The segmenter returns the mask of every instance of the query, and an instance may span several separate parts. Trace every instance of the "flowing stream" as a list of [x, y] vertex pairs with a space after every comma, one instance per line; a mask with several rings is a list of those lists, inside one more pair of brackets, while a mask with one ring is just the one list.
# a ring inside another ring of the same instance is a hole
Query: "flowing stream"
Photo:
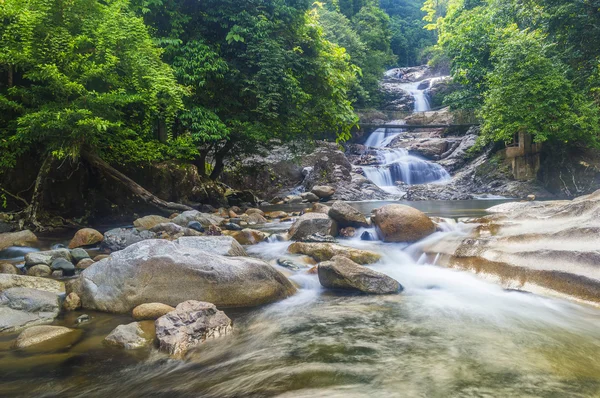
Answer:
[[[47, 352], [20, 352], [10, 348], [15, 335], [1, 335], [0, 340], [0, 396], [141, 397], [445, 397], [600, 397], [600, 310], [565, 301], [505, 290], [468, 273], [423, 263], [419, 250], [419, 245], [387, 244], [351, 238], [340, 240], [340, 244], [381, 252], [384, 259], [371, 267], [400, 281], [406, 289], [401, 295], [367, 296], [342, 293], [321, 288], [316, 275], [279, 268], [301, 287], [297, 294], [283, 301], [259, 308], [226, 311], [234, 323], [234, 333], [224, 338], [208, 342], [183, 361], [170, 359], [156, 350], [124, 351], [104, 346], [101, 341], [117, 325], [133, 321], [129, 316], [88, 312], [93, 321], [81, 325], [83, 337], [71, 347]], [[471, 201], [467, 204], [460, 202], [440, 202], [420, 204], [431, 215], [455, 217], [480, 215], [493, 201]], [[277, 258], [288, 257], [301, 264], [302, 258], [285, 254], [289, 242], [273, 242], [247, 247], [249, 254], [273, 262]], [[444, 239], [454, 234], [466, 235], [469, 226], [450, 218], [443, 231], [430, 236], [428, 240]], [[74, 311], [55, 323], [74, 327], [74, 319], [83, 313]], [[364, 202], [352, 204], [366, 213], [383, 203]], [[264, 230], [283, 231], [290, 227], [289, 222], [264, 225]]]

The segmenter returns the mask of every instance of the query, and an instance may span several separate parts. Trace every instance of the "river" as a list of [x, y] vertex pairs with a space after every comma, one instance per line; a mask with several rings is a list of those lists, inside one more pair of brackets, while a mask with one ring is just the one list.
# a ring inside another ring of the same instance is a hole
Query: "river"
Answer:
[[[375, 250], [383, 254], [383, 260], [372, 267], [397, 279], [406, 287], [402, 294], [387, 296], [366, 296], [327, 291], [320, 287], [317, 276], [301, 271], [294, 273], [280, 268], [301, 287], [296, 295], [278, 303], [249, 310], [224, 310], [233, 319], [235, 332], [231, 335], [205, 344], [183, 361], [170, 359], [154, 350], [124, 351], [104, 346], [101, 341], [116, 325], [133, 321], [130, 317], [87, 312], [93, 319], [81, 325], [82, 337], [69, 348], [44, 352], [17, 352], [10, 347], [15, 335], [3, 335], [0, 339], [0, 396], [49, 396], [114, 397], [130, 396], [189, 397], [564, 397], [600, 397], [600, 310], [571, 302], [502, 289], [469, 273], [421, 263], [418, 243], [412, 246], [361, 241], [353, 238], [340, 241], [345, 245]], [[413, 203], [432, 215], [455, 218], [480, 216], [495, 201], [449, 202]], [[248, 248], [249, 254], [270, 261], [284, 256], [288, 241], [255, 245]], [[466, 234], [467, 226], [450, 220], [445, 232], [439, 232], [426, 239], [442, 239], [449, 234]], [[75, 318], [83, 313], [74, 311], [55, 323], [74, 327]], [[363, 202], [355, 205], [366, 213], [382, 203]], [[289, 223], [265, 225], [266, 230], [285, 230]]]

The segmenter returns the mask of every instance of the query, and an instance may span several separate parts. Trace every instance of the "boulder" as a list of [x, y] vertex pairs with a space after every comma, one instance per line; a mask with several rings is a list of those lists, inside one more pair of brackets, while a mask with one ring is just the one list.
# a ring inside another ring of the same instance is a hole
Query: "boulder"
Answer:
[[249, 208], [251, 209], [247, 209], [245, 212], [247, 215], [258, 214], [262, 216], [265, 216], [265, 214], [262, 210], [255, 208]]
[[187, 224], [187, 228], [194, 230], [201, 233], [205, 232], [205, 229], [200, 222], [196, 221], [191, 221]]
[[358, 264], [343, 256], [334, 256], [330, 261], [322, 262], [318, 265], [318, 275], [321, 285], [327, 288], [354, 290], [369, 294], [392, 294], [400, 292], [403, 288], [397, 281], [388, 276]]
[[340, 227], [368, 227], [369, 225], [365, 216], [359, 211], [353, 207], [344, 202], [340, 201], [337, 201], [332, 204], [328, 214], [331, 218], [337, 222]]
[[131, 245], [146, 240], [156, 238], [156, 234], [150, 231], [136, 229], [120, 228], [116, 228], [108, 231], [104, 234], [104, 240], [102, 245], [112, 251], [117, 251], [122, 250]]
[[177, 239], [177, 243], [182, 246], [204, 251], [214, 254], [225, 256], [247, 256], [247, 254], [243, 247], [233, 238], [230, 236], [208, 236], [206, 237], [184, 237]]
[[50, 345], [54, 348], [61, 348], [70, 345], [81, 335], [81, 331], [74, 330], [66, 327], [58, 326], [40, 325], [42, 326], [33, 326], [28, 328], [19, 334], [14, 344], [14, 347], [19, 349], [32, 348], [41, 344], [48, 346]]
[[134, 227], [141, 229], [148, 230], [159, 224], [171, 222], [171, 219], [156, 215], [149, 215], [136, 219], [133, 223]]
[[37, 277], [49, 277], [52, 273], [52, 269], [48, 266], [44, 264], [39, 264], [31, 267], [27, 270], [27, 274], [28, 276]]
[[295, 195], [288, 195], [284, 200], [285, 203], [291, 204], [295, 204], [302, 203], [303, 200], [301, 196]]
[[248, 216], [247, 217], [245, 221], [249, 223], [248, 224], [252, 225], [255, 224], [262, 224], [267, 223], [267, 220], [261, 215], [257, 213], [253, 213]]
[[244, 245], [252, 245], [260, 243], [268, 239], [269, 235], [267, 233], [252, 229], [246, 228], [239, 231], [227, 231], [230, 237], [234, 238], [239, 244]]
[[66, 260], [62, 258], [55, 259], [52, 263], [51, 267], [52, 271], [61, 271], [63, 276], [70, 276], [74, 274], [75, 272], [75, 267], [72, 262]]
[[328, 215], [320, 213], [307, 213], [298, 218], [291, 227], [289, 231], [290, 238], [293, 240], [300, 240], [316, 233], [320, 233], [326, 235], [336, 236], [338, 231], [337, 224]]
[[320, 262], [329, 260], [335, 256], [344, 256], [359, 264], [371, 264], [380, 260], [381, 256], [377, 253], [369, 251], [352, 248], [330, 243], [308, 243], [296, 242], [289, 246], [288, 251], [294, 254], [303, 254], [311, 257]]
[[320, 203], [314, 203], [311, 210], [315, 213], [329, 214], [330, 208], [330, 207], [324, 204]]
[[71, 250], [71, 256], [74, 263], [77, 264], [82, 260], [85, 259], [90, 259], [90, 257], [86, 250], [80, 248], [76, 248], [76, 249]]
[[409, 206], [397, 204], [391, 204], [381, 207], [375, 211], [372, 219], [380, 239], [386, 242], [406, 242], [410, 243], [418, 241], [435, 232], [436, 229], [434, 224], [429, 217], [422, 212]]
[[315, 194], [311, 192], [305, 192], [300, 195], [304, 201], [311, 202], [309, 203], [318, 202], [320, 199], [320, 197]]
[[320, 198], [325, 199], [329, 198], [330, 197], [335, 193], [335, 189], [330, 186], [323, 186], [317, 185], [312, 188], [311, 192]]
[[176, 357], [182, 357], [191, 349], [198, 346], [209, 339], [216, 339], [232, 332], [232, 324], [231, 319], [226, 316], [224, 312], [217, 310], [216, 306], [211, 303], [191, 300], [180, 303], [174, 311], [169, 313], [156, 320], [155, 324], [157, 337], [160, 349]]
[[239, 225], [232, 222], [228, 222], [230, 223], [226, 223], [222, 226], [227, 230], [232, 231], [240, 231], [244, 228]]
[[24, 230], [24, 231], [0, 233], [0, 250], [3, 250], [12, 246], [29, 246], [37, 242], [37, 238], [35, 234], [28, 230]]
[[[212, 225], [217, 226], [221, 224], [224, 218], [214, 214], [206, 213], [202, 213], [196, 210], [190, 210], [182, 213], [170, 221], [181, 226], [188, 227], [189, 222], [195, 221], [199, 222], [204, 228], [206, 228]], [[229, 214], [226, 210], [224, 214]]]
[[0, 332], [13, 332], [31, 326], [51, 323], [55, 319], [59, 312], [60, 308], [58, 294], [40, 290], [18, 287], [14, 287], [3, 291], [0, 295]]
[[115, 313], [127, 313], [140, 304], [151, 302], [158, 302], [173, 306], [190, 299], [209, 300], [222, 307], [250, 307], [269, 303], [288, 297], [296, 290], [287, 278], [263, 261], [246, 257], [225, 257], [191, 247], [181, 243], [164, 240], [146, 240], [114, 253], [108, 258], [96, 263], [82, 272], [79, 277], [72, 285], [72, 290], [81, 297], [83, 308]]
[[81, 308], [81, 299], [76, 293], [72, 292], [66, 296], [62, 306], [65, 311], [74, 311], [80, 308]]
[[11, 274], [16, 275], [20, 274], [20, 272], [18, 268], [14, 265], [10, 263], [0, 263], [0, 274]]
[[153, 343], [155, 337], [154, 322], [150, 321], [144, 321], [140, 322], [134, 322], [124, 325], [119, 325], [105, 338], [104, 342], [109, 345], [125, 349], [138, 349], [148, 346]]
[[59, 249], [44, 251], [27, 253], [25, 256], [25, 266], [28, 268], [40, 264], [51, 266], [53, 261], [57, 259], [63, 259], [70, 262], [72, 258], [70, 251], [65, 248], [61, 248], [63, 249]]
[[138, 321], [145, 320], [155, 320], [165, 315], [170, 312], [175, 310], [175, 308], [171, 306], [165, 304], [159, 303], [146, 303], [138, 306], [133, 309], [132, 314], [133, 318]]
[[58, 294], [63, 293], [65, 289], [64, 283], [57, 281], [45, 278], [36, 277], [21, 275], [0, 274], [0, 292], [12, 288], [26, 288], [46, 291]]
[[288, 213], [281, 211], [273, 211], [275, 212], [270, 212], [266, 214], [266, 217], [273, 219], [280, 219], [289, 217]]
[[84, 259], [78, 262], [76, 266], [77, 269], [85, 269], [95, 263], [95, 261], [90, 258], [86, 258], [88, 259]]
[[71, 249], [79, 247], [88, 246], [96, 244], [102, 242], [104, 236], [98, 231], [94, 229], [90, 228], [85, 228], [77, 231], [74, 236], [70, 242], [68, 247]]

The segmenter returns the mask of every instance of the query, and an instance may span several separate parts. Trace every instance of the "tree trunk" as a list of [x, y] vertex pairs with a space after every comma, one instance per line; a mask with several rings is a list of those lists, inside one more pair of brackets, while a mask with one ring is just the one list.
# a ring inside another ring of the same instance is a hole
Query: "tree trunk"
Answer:
[[48, 175], [51, 170], [54, 159], [53, 155], [48, 155], [43, 162], [41, 166], [36, 179], [32, 196], [30, 201], [24, 212], [24, 218], [23, 220], [25, 224], [30, 225], [37, 231], [42, 231], [46, 229], [38, 220], [38, 215], [43, 199], [43, 189]]
[[7, 82], [8, 88], [14, 87], [13, 86], [14, 82], [13, 69], [12, 65], [9, 65], [8, 68], [8, 77]]
[[232, 141], [227, 141], [223, 147], [215, 153], [215, 163], [214, 168], [210, 176], [210, 179], [215, 180], [219, 177], [222, 172], [224, 168], [224, 158], [232, 148], [234, 145]]
[[193, 162], [197, 169], [200, 175], [204, 177], [206, 176], [206, 159], [208, 152], [208, 150], [202, 150], [197, 158]]
[[136, 196], [145, 202], [155, 207], [162, 212], [166, 213], [170, 213], [178, 211], [194, 210], [191, 207], [181, 204], [165, 201], [157, 197], [142, 187], [134, 181], [122, 173], [115, 169], [99, 157], [97, 155], [87, 152], [83, 152], [82, 157], [88, 161], [90, 165], [98, 169], [106, 175], [124, 186]]

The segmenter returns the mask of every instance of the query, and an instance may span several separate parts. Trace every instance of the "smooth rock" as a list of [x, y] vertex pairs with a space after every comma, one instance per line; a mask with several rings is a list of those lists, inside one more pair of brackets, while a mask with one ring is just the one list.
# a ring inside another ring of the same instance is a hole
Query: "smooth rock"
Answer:
[[55, 319], [59, 312], [60, 308], [58, 294], [40, 290], [18, 287], [14, 287], [3, 291], [0, 295], [0, 332], [13, 332], [31, 326], [51, 323]]
[[335, 243], [337, 242], [335, 238], [333, 236], [329, 235], [324, 235], [320, 233], [317, 233], [310, 235], [302, 239], [301, 242], [314, 243]]
[[233, 231], [241, 231], [243, 228], [239, 225], [232, 222], [222, 225], [226, 230]]
[[436, 229], [434, 224], [429, 217], [422, 212], [418, 210], [408, 206], [397, 204], [392, 204], [381, 207], [375, 211], [372, 219], [380, 239], [386, 242], [406, 242], [410, 243], [418, 241], [435, 232]]
[[369, 231], [364, 231], [361, 235], [360, 239], [364, 241], [373, 241], [377, 240], [376, 237], [373, 232]]
[[0, 263], [0, 274], [9, 274], [16, 275], [20, 274], [20, 272], [18, 268], [14, 265], [10, 263]]
[[24, 230], [24, 231], [0, 233], [0, 250], [3, 250], [12, 246], [29, 246], [37, 242], [37, 238], [35, 234], [28, 230]]
[[247, 209], [245, 212], [247, 215], [258, 214], [262, 216], [265, 216], [265, 214], [262, 210], [255, 208], [249, 208], [251, 209]]
[[63, 259], [71, 263], [72, 257], [69, 249], [63, 248], [62, 249], [58, 249], [46, 251], [32, 252], [25, 254], [25, 266], [28, 268], [40, 264], [51, 266], [54, 260], [59, 259]]
[[97, 262], [109, 257], [111, 255], [105, 254], [101, 254], [103, 255], [98, 255], [93, 258], [94, 262]]
[[83, 259], [77, 263], [76, 268], [79, 269], [85, 269], [95, 263], [95, 261], [90, 258], [86, 258], [88, 259]]
[[188, 300], [177, 305], [176, 310], [165, 315], [156, 320], [155, 324], [156, 328], [156, 335], [159, 342], [160, 349], [176, 357], [182, 357], [191, 349], [196, 347], [203, 343], [209, 339], [216, 339], [232, 332], [232, 322], [223, 312], [218, 310], [214, 304], [192, 300]]
[[[169, 223], [164, 223], [158, 224], [151, 228], [150, 231], [156, 233], [158, 237], [163, 237], [169, 239], [175, 239], [182, 236], [203, 236], [203, 234], [197, 230], [187, 227], [183, 227], [171, 222]], [[200, 229], [204, 230], [202, 226], [198, 222], [194, 221], [189, 224], [196, 224]]]
[[386, 275], [373, 270], [358, 264], [343, 256], [334, 256], [331, 261], [321, 262], [318, 266], [318, 274], [319, 280], [322, 286], [329, 288], [352, 290], [370, 294], [390, 294], [397, 293], [403, 289], [400, 283]]
[[273, 211], [275, 212], [270, 212], [266, 214], [266, 217], [273, 219], [280, 219], [289, 217], [288, 213], [281, 211]]
[[75, 267], [72, 262], [66, 260], [62, 258], [57, 258], [59, 259], [54, 260], [50, 268], [54, 271], [62, 271], [63, 275], [66, 276], [70, 276], [74, 274], [75, 272]]
[[30, 276], [20, 275], [0, 274], [0, 292], [12, 288], [26, 288], [51, 292], [59, 294], [65, 292], [65, 287], [64, 283], [50, 279]]
[[132, 312], [132, 316], [135, 320], [139, 321], [144, 320], [155, 320], [165, 315], [170, 312], [175, 310], [175, 308], [171, 306], [165, 304], [159, 303], [146, 303], [138, 306], [134, 308]]
[[329, 186], [321, 186], [317, 185], [312, 188], [311, 192], [313, 193], [320, 198], [325, 199], [329, 198], [330, 197], [335, 193], [335, 189]]
[[[190, 210], [182, 213], [171, 221], [176, 224], [182, 226], [187, 227], [191, 221], [197, 221], [205, 228], [207, 228], [211, 225], [217, 226], [221, 224], [224, 218], [214, 214], [206, 213], [202, 213], [196, 210]], [[228, 212], [223, 208], [224, 215], [228, 217]]]
[[337, 236], [338, 228], [334, 220], [329, 217], [328, 215], [320, 213], [307, 213], [298, 218], [292, 225], [289, 231], [290, 239], [293, 240], [301, 240], [316, 233], [320, 233], [326, 235]]
[[154, 322], [150, 321], [143, 321], [141, 322], [134, 322], [124, 325], [117, 326], [104, 340], [106, 344], [125, 349], [137, 349], [145, 347], [153, 343], [155, 337], [154, 326]]
[[262, 242], [268, 239], [269, 235], [264, 232], [252, 229], [246, 228], [239, 231], [226, 231], [230, 234], [229, 236], [233, 237], [239, 244], [244, 245], [254, 245]]
[[320, 203], [314, 203], [311, 209], [313, 211], [311, 212], [317, 213], [328, 214], [330, 210], [330, 207], [324, 204]]
[[292, 204], [302, 203], [303, 200], [301, 196], [295, 195], [288, 195], [284, 200], [285, 203]]
[[167, 223], [171, 222], [171, 219], [156, 215], [149, 215], [136, 219], [133, 223], [134, 227], [141, 229], [149, 230], [158, 224]]
[[83, 308], [116, 313], [127, 313], [140, 304], [151, 302], [158, 302], [173, 306], [190, 299], [210, 300], [222, 307], [248, 307], [262, 305], [288, 297], [295, 292], [295, 288], [283, 275], [263, 261], [246, 257], [227, 257], [190, 247], [180, 243], [163, 240], [147, 240], [135, 244], [121, 251], [113, 253], [110, 257], [95, 264], [83, 271], [72, 286], [72, 290], [81, 297]]
[[268, 222], [261, 214], [255, 213], [253, 213], [249, 215], [245, 221], [248, 222], [249, 225], [260, 224], [264, 224]]
[[19, 334], [14, 344], [15, 348], [21, 349], [32, 348], [41, 344], [55, 348], [61, 348], [71, 345], [79, 336], [82, 332], [67, 327], [57, 326], [42, 325], [40, 326], [33, 326], [28, 328]]
[[117, 251], [122, 250], [129, 246], [142, 241], [155, 238], [156, 234], [150, 231], [134, 229], [120, 228], [116, 228], [108, 231], [104, 234], [104, 240], [102, 245], [112, 251]]
[[72, 292], [66, 296], [62, 306], [64, 310], [69, 311], [74, 311], [80, 308], [81, 308], [81, 299], [76, 293]]
[[77, 265], [81, 260], [86, 259], [90, 259], [90, 257], [86, 250], [80, 248], [76, 248], [76, 249], [71, 250], [71, 254], [73, 262]]
[[353, 207], [344, 202], [340, 201], [335, 201], [332, 205], [329, 211], [328, 215], [337, 222], [340, 227], [368, 227], [369, 225], [365, 216], [359, 211]]
[[379, 261], [381, 257], [380, 254], [370, 251], [357, 249], [329, 243], [310, 243], [296, 242], [289, 246], [288, 251], [294, 254], [303, 254], [311, 257], [320, 262], [329, 260], [335, 256], [339, 255], [344, 256], [359, 264], [371, 264]]
[[300, 195], [304, 201], [306, 201], [310, 203], [317, 202], [320, 200], [320, 197], [315, 194], [311, 192], [305, 192]]
[[103, 241], [104, 237], [100, 232], [94, 229], [90, 228], [84, 228], [77, 231], [67, 247], [73, 249], [79, 247], [94, 245]]
[[52, 271], [50, 267], [44, 264], [39, 264], [34, 266], [33, 266], [27, 270], [27, 274], [28, 276], [37, 277], [49, 277], [52, 273]]
[[198, 232], [202, 232], [201, 233], [205, 232], [205, 229], [200, 222], [196, 221], [191, 221], [187, 224], [187, 228], [189, 228]]
[[232, 236], [208, 236], [204, 237], [184, 237], [180, 238], [175, 241], [183, 247], [187, 247], [204, 251], [214, 254], [225, 256], [248, 256], [245, 250]]

